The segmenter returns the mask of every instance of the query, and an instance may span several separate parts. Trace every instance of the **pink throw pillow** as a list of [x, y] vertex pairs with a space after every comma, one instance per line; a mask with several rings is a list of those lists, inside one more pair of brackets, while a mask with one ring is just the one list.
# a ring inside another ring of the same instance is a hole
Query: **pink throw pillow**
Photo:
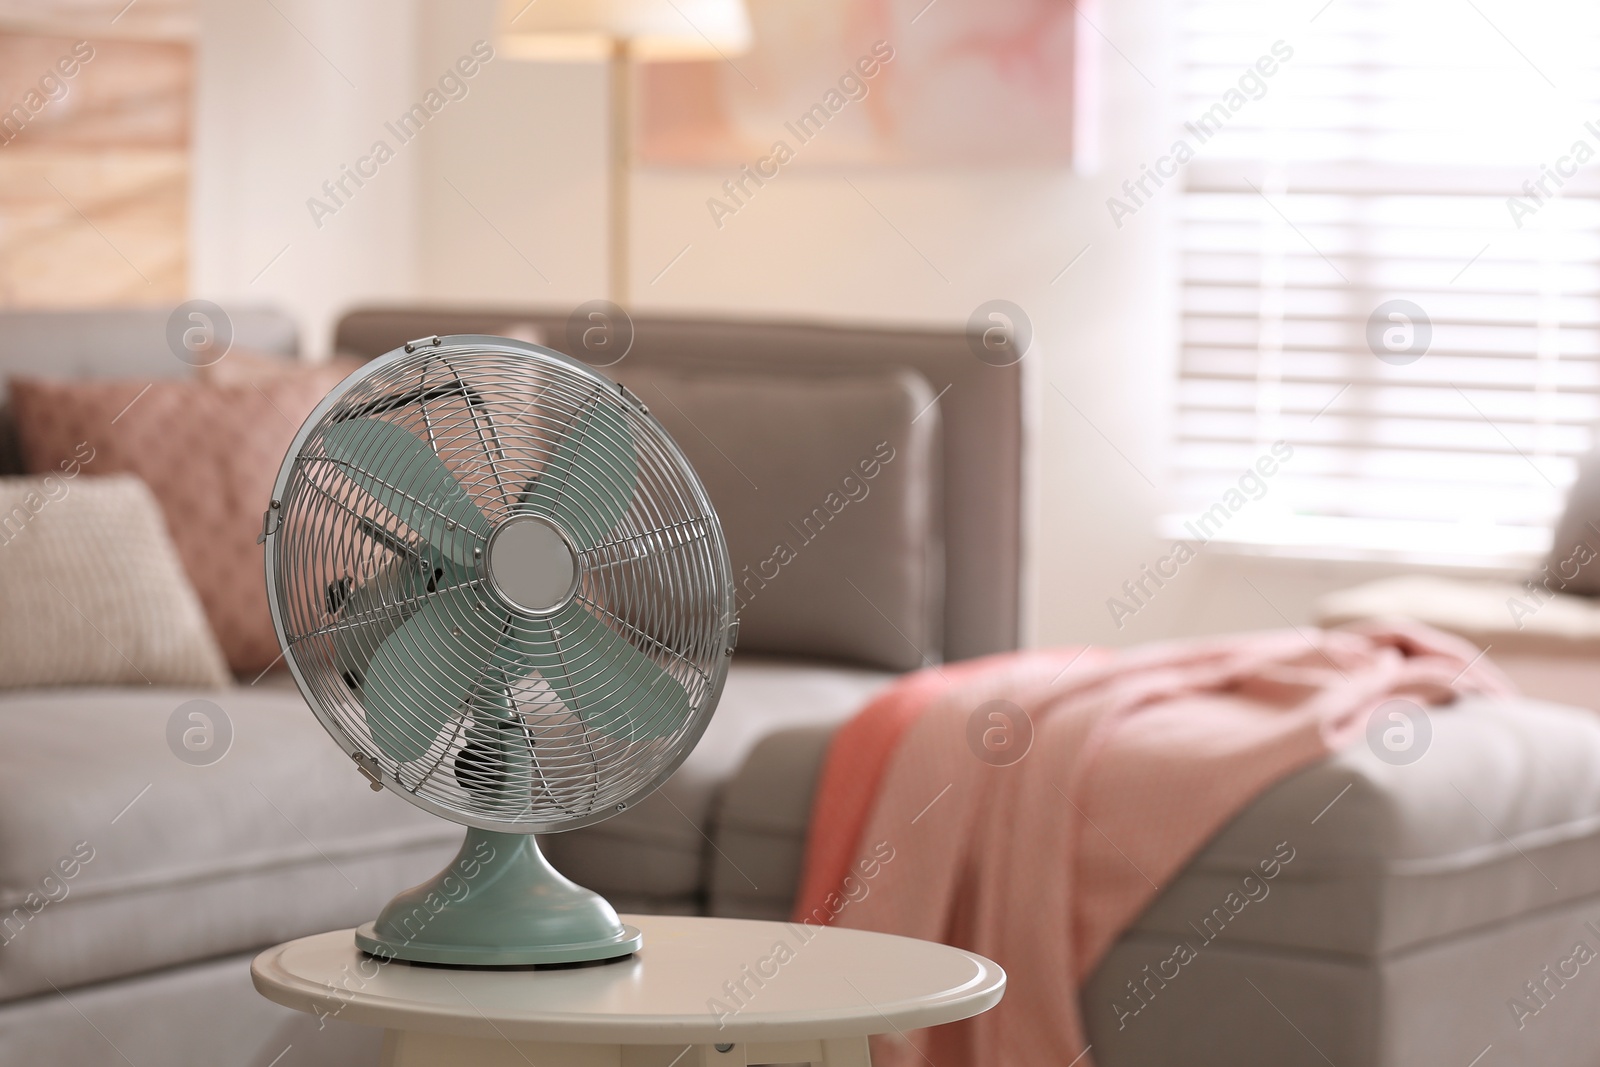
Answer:
[[277, 661], [280, 651], [271, 623], [265, 588], [262, 549], [256, 543], [276, 473], [298, 428], [339, 376], [308, 367], [305, 372], [254, 384], [220, 385], [188, 380], [163, 381], [11, 379], [10, 400], [24, 462], [30, 472], [53, 471], [86, 441], [94, 455], [81, 469], [88, 476], [130, 473], [142, 478], [159, 502], [172, 538], [230, 668], [239, 675], [258, 673]]

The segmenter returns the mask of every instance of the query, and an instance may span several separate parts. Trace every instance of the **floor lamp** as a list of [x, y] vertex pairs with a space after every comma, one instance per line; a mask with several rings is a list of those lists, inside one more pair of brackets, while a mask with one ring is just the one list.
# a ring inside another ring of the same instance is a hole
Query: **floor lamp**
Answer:
[[610, 300], [625, 308], [629, 303], [629, 214], [634, 63], [641, 61], [701, 60], [723, 58], [748, 50], [751, 37], [749, 19], [743, 0], [502, 0], [497, 31], [498, 46], [508, 58], [539, 61], [605, 61], [610, 68], [608, 222]]

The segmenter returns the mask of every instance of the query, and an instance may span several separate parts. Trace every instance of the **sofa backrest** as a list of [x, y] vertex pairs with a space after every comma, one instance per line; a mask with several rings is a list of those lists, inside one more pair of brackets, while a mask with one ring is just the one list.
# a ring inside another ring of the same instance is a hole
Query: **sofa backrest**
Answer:
[[[995, 367], [977, 359], [960, 329], [899, 329], [723, 319], [700, 319], [641, 315], [633, 320], [634, 340], [624, 359], [630, 368], [706, 373], [758, 370], [765, 375], [792, 375], [799, 379], [890, 368], [910, 368], [926, 378], [937, 398], [942, 425], [941, 498], [944, 518], [944, 651], [946, 659], [960, 659], [1018, 647], [1020, 632], [1020, 577], [1022, 514], [1022, 376], [1019, 366]], [[555, 309], [371, 307], [351, 311], [337, 324], [336, 350], [371, 359], [416, 338], [438, 334], [496, 334], [530, 340], [582, 357], [568, 341], [568, 311]]]

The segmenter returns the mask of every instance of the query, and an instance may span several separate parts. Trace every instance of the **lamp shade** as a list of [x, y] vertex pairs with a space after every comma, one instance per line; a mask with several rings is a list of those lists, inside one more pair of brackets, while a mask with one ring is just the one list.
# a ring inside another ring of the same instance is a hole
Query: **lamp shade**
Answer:
[[746, 52], [751, 42], [751, 28], [744, 0], [502, 0], [497, 31], [499, 47], [511, 58], [546, 60], [589, 60], [610, 56], [614, 42], [626, 42], [633, 58], [649, 61], [704, 59]]

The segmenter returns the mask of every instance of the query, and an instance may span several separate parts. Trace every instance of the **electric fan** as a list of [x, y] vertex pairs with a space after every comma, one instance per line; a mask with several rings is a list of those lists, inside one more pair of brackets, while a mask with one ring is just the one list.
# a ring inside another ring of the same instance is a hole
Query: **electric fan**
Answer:
[[319, 404], [296, 436], [279, 473], [263, 528], [270, 608], [288, 666], [312, 710], [376, 790], [385, 787], [421, 808], [469, 827], [458, 859], [428, 882], [401, 893], [355, 935], [359, 947], [373, 955], [438, 964], [512, 966], [621, 958], [638, 949], [642, 939], [600, 896], [561, 877], [544, 859], [532, 834], [573, 829], [613, 816], [660, 786], [699, 741], [720, 695], [737, 628], [727, 543], [703, 487], [679, 448], [635, 396], [583, 364], [550, 349], [493, 336], [452, 336], [411, 342], [357, 370]]

